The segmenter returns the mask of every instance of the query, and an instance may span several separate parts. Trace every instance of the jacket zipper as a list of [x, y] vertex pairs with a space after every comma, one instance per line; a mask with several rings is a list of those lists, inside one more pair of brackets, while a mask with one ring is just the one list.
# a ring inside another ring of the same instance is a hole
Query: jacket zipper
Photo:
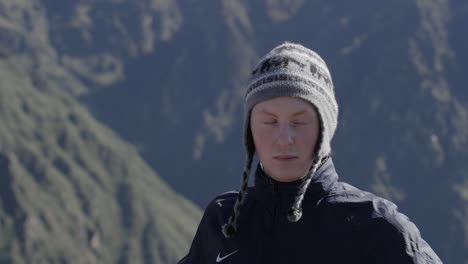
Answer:
[[272, 247], [277, 243], [274, 243], [275, 238], [278, 225], [278, 221], [280, 214], [279, 212], [281, 208], [280, 207], [278, 193], [278, 188], [277, 184], [270, 179], [270, 184], [272, 185], [273, 193], [273, 208], [272, 225], [270, 237], [271, 237], [270, 242], [270, 250], [271, 250], [269, 263], [274, 263], [275, 257], [275, 249]]

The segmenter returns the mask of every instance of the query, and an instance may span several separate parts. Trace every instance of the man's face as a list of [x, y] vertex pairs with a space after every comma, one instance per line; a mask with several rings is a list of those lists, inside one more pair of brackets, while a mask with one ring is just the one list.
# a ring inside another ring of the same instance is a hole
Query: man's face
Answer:
[[255, 105], [252, 110], [250, 120], [250, 124], [257, 154], [263, 166], [263, 169], [268, 175], [276, 180], [286, 182], [298, 180], [305, 176], [312, 164], [315, 147], [317, 143], [319, 135], [319, 117], [314, 107], [308, 102], [299, 98], [285, 97], [279, 97], [272, 99], [263, 101]]

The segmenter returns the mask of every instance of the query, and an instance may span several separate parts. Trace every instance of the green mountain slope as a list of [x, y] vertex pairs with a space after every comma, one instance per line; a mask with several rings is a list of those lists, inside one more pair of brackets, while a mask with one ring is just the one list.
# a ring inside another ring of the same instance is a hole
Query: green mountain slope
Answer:
[[0, 60], [0, 260], [5, 263], [173, 263], [186, 252], [200, 217], [200, 211], [191, 203], [172, 191], [139, 156], [133, 147], [125, 143], [111, 131], [94, 120], [86, 110], [58, 87], [44, 81], [39, 87], [35, 85], [21, 59], [9, 58]]
[[[45, 38], [35, 35], [47, 30], [41, 10], [29, 5], [8, 9], [6, 2], [2, 2], [0, 25], [2, 39], [0, 48], [0, 263], [174, 263], [186, 253], [201, 216], [200, 209], [173, 191], [140, 157], [139, 152], [97, 121], [73, 96], [86, 90], [80, 81], [57, 63], [56, 55]], [[29, 15], [36, 20], [26, 23]]]

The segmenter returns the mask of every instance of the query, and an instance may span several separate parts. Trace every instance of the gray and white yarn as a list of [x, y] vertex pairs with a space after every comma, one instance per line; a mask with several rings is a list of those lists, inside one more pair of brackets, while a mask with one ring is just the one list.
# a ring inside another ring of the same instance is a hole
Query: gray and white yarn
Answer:
[[295, 200], [287, 215], [289, 221], [293, 223], [299, 221], [302, 216], [302, 203], [303, 199], [308, 187], [310, 184], [313, 176], [322, 162], [322, 158], [318, 155], [314, 160], [312, 166], [305, 179], [300, 184], [298, 193], [295, 198]]
[[231, 237], [237, 230], [237, 223], [240, 212], [240, 208], [244, 202], [247, 194], [247, 190], [248, 186], [249, 178], [253, 157], [253, 156], [248, 156], [244, 170], [242, 179], [241, 184], [241, 188], [237, 197], [233, 210], [234, 214], [229, 217], [228, 222], [222, 226], [222, 232], [225, 237]]
[[259, 102], [277, 97], [293, 97], [300, 98], [309, 102], [315, 107], [319, 115], [320, 123], [320, 138], [314, 161], [308, 174], [303, 180], [299, 188], [293, 204], [288, 214], [288, 219], [292, 222], [296, 222], [302, 217], [302, 201], [313, 176], [321, 163], [321, 158], [330, 155], [331, 149], [330, 144], [337, 126], [338, 114], [338, 106], [335, 98], [333, 81], [327, 66], [323, 59], [315, 52], [299, 44], [286, 42], [274, 48], [261, 59], [252, 72], [245, 96], [244, 115], [244, 143], [247, 154], [247, 160], [241, 184], [241, 188], [233, 210], [233, 214], [229, 219], [227, 224], [223, 225], [223, 233], [226, 237], [230, 237], [238, 231], [237, 223], [241, 206], [245, 200], [250, 169], [255, 150], [250, 127], [250, 116], [252, 108]]

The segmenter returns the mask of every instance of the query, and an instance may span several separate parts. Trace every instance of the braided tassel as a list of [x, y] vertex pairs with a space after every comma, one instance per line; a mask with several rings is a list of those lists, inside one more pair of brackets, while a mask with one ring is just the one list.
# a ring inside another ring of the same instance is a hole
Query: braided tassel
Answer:
[[287, 216], [288, 220], [292, 223], [299, 221], [302, 216], [302, 204], [304, 197], [306, 191], [311, 182], [312, 178], [315, 173], [321, 162], [321, 160], [320, 156], [318, 156], [313, 160], [313, 165], [306, 177], [307, 177], [301, 184], [299, 188], [299, 191], [295, 198], [295, 200], [292, 206], [288, 211], [288, 215]]
[[233, 215], [230, 216], [227, 223], [222, 226], [222, 232], [225, 237], [228, 238], [232, 237], [237, 231], [237, 223], [240, 213], [240, 208], [244, 202], [247, 195], [247, 191], [249, 179], [250, 172], [252, 164], [253, 158], [251, 155], [248, 155], [245, 168], [244, 167], [243, 177], [241, 183], [241, 187], [237, 197], [236, 202], [233, 209]]

